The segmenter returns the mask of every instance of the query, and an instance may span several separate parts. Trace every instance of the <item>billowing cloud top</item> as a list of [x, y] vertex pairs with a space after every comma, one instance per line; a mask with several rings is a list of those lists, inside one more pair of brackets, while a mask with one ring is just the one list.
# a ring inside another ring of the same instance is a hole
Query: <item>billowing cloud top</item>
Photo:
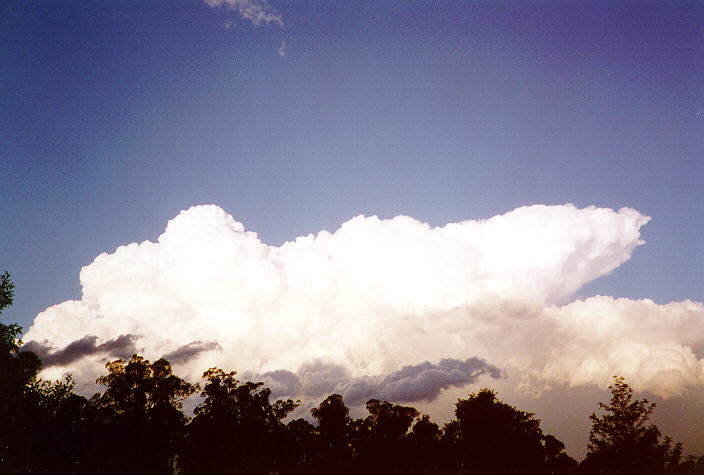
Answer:
[[[313, 386], [301, 382], [311, 365], [337, 369], [333, 386], [353, 391], [351, 385], [426, 399], [444, 388], [472, 382], [480, 372], [495, 375], [499, 368], [524, 375], [524, 384], [532, 389], [555, 383], [607, 385], [613, 374], [624, 374], [639, 388], [650, 389], [664, 395], [683, 391], [689, 385], [704, 384], [704, 362], [694, 353], [704, 342], [704, 313], [701, 303], [685, 302], [657, 305], [652, 302], [597, 297], [564, 305], [579, 287], [621, 265], [641, 243], [639, 230], [649, 219], [633, 209], [576, 208], [572, 205], [523, 207], [487, 220], [471, 220], [434, 227], [402, 215], [389, 220], [359, 216], [347, 221], [334, 233], [323, 231], [275, 247], [266, 245], [216, 205], [191, 207], [171, 221], [157, 242], [133, 243], [98, 257], [81, 271], [82, 299], [56, 305], [39, 314], [25, 339], [52, 349], [54, 356], [89, 336], [90, 350], [81, 358], [60, 359], [46, 372], [48, 377], [70, 369], [78, 379], [93, 381], [109, 356], [99, 350], [118, 335], [133, 335], [148, 358], [171, 355], [180, 373], [194, 378], [210, 365], [287, 380], [278, 386], [306, 392]], [[426, 390], [411, 387], [414, 380]]]

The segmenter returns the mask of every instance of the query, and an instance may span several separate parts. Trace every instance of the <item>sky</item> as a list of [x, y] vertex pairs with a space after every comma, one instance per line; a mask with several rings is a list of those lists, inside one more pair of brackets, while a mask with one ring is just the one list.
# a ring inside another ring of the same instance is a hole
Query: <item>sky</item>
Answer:
[[71, 371], [87, 392], [107, 359], [140, 351], [150, 358], [168, 355], [182, 374], [195, 378], [212, 363], [266, 380], [279, 394], [298, 396], [312, 404], [335, 389], [356, 403], [371, 393], [414, 404], [438, 418], [449, 417], [455, 399], [486, 385], [498, 388], [500, 397], [535, 413], [577, 458], [583, 455], [591, 415], [614, 374], [623, 374], [639, 393], [659, 402], [655, 417], [663, 430], [695, 453], [704, 453], [704, 187], [704, 6], [699, 2], [345, 2], [222, 0], [24, 2], [8, 0], [0, 7], [0, 271], [9, 271], [16, 286], [15, 304], [1, 314], [2, 321], [22, 324], [29, 347], [44, 356], [47, 378]]

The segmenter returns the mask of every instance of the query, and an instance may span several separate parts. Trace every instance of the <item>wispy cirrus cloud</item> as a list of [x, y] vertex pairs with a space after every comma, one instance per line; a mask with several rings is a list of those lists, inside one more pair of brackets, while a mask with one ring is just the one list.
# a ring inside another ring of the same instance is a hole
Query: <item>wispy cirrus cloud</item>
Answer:
[[242, 18], [249, 20], [256, 26], [273, 23], [283, 26], [283, 18], [281, 14], [273, 8], [264, 0], [203, 0], [206, 4], [214, 8], [221, 7], [226, 7], [232, 10], [236, 10]]

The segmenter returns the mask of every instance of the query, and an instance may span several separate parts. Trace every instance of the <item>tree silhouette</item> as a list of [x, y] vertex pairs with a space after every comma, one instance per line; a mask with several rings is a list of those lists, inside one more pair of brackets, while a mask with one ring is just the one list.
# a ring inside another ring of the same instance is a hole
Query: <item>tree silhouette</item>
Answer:
[[[29, 467], [26, 460], [32, 453], [35, 445], [33, 439], [34, 431], [40, 418], [38, 410], [38, 394], [35, 390], [36, 375], [41, 365], [38, 357], [33, 353], [20, 350], [22, 343], [19, 337], [22, 331], [21, 327], [15, 323], [7, 325], [0, 323], [0, 473], [21, 473]], [[13, 303], [14, 286], [7, 271], [0, 275], [0, 312]]]
[[34, 448], [32, 459], [34, 466], [33, 473], [62, 473], [85, 474], [101, 472], [102, 461], [92, 459], [89, 455], [93, 442], [93, 432], [95, 412], [87, 399], [74, 393], [75, 384], [71, 376], [67, 375], [64, 380], [52, 383], [41, 380], [36, 383], [36, 390], [38, 394], [37, 405], [39, 419], [35, 421], [36, 425], [33, 436]]
[[379, 473], [390, 474], [407, 472], [407, 454], [408, 441], [405, 437], [414, 420], [418, 416], [418, 412], [415, 408], [398, 405], [376, 399], [370, 399], [365, 405], [370, 414], [363, 420], [355, 421], [353, 444], [356, 453], [355, 468], [356, 473]]
[[689, 455], [685, 460], [681, 462], [674, 473], [678, 475], [704, 475], [704, 456], [696, 457]]
[[544, 473], [551, 474], [566, 474], [575, 472], [578, 467], [578, 463], [565, 452], [565, 444], [554, 436], [548, 434], [543, 436], [543, 441], [545, 457], [544, 459], [545, 465]]
[[297, 418], [289, 422], [286, 427], [286, 441], [283, 447], [282, 456], [283, 463], [287, 469], [284, 473], [307, 474], [314, 473], [318, 460], [318, 440], [315, 427], [309, 422], [301, 418]]
[[671, 439], [666, 438], [663, 443], [659, 443], [660, 431], [655, 425], [648, 425], [649, 419], [655, 407], [655, 403], [651, 403], [647, 399], [633, 400], [633, 390], [625, 381], [623, 377], [614, 376], [614, 383], [609, 387], [612, 395], [609, 405], [599, 401], [599, 407], [605, 413], [598, 417], [594, 412], [590, 417], [592, 428], [590, 433], [587, 456], [582, 465], [583, 469], [589, 473], [614, 474], [662, 474], [672, 470], [679, 465], [679, 459], [681, 455], [681, 444], [671, 445]]
[[[64, 380], [53, 383], [36, 378], [42, 363], [34, 353], [21, 350], [22, 342], [19, 336], [23, 330], [18, 324], [0, 324], [0, 473], [55, 473], [77, 471], [76, 465], [80, 457], [82, 425], [76, 411], [88, 402], [84, 398], [73, 394], [74, 383], [69, 375]], [[6, 271], [0, 277], [0, 312], [13, 303], [14, 287], [9, 275]]]
[[[172, 373], [170, 363], [162, 358], [152, 364], [141, 356], [133, 355], [129, 362], [117, 360], [105, 364], [109, 374], [97, 378], [97, 383], [106, 387], [104, 393], [94, 395], [91, 401], [99, 412], [99, 417], [105, 425], [103, 429], [103, 443], [97, 452], [105, 459], [104, 471], [114, 473], [125, 473], [138, 466], [140, 473], [171, 473], [174, 458], [181, 447], [186, 419], [181, 411], [182, 401], [196, 391], [196, 386], [185, 381]], [[117, 445], [122, 450], [116, 451]]]
[[430, 420], [429, 415], [424, 415], [417, 420], [407, 437], [408, 441], [407, 446], [407, 464], [406, 462], [407, 473], [422, 475], [423, 474], [439, 473], [444, 464], [447, 459], [443, 451], [443, 447], [441, 444], [441, 431], [438, 425]]
[[18, 337], [22, 330], [18, 324], [5, 325], [0, 323], [0, 473], [22, 473], [27, 465], [26, 459], [30, 456], [34, 448], [33, 434], [40, 419], [38, 408], [39, 396], [35, 389], [36, 375], [41, 363], [35, 353], [20, 351], [21, 341]]
[[[494, 391], [487, 389], [483, 389], [477, 393], [471, 394], [468, 399], [460, 399], [456, 404], [456, 415], [457, 421], [446, 425], [444, 441], [452, 445], [459, 465], [456, 470], [460, 473], [505, 474], [531, 473], [535, 474], [548, 473], [548, 453], [544, 444], [546, 439], [540, 428], [540, 421], [531, 413], [519, 410], [498, 400]], [[564, 445], [554, 445], [555, 437], [549, 439], [552, 444], [550, 448], [554, 452], [556, 447], [564, 448]], [[553, 453], [550, 457], [558, 456]]]
[[184, 458], [184, 468], [187, 473], [240, 473], [255, 474], [277, 471], [284, 458], [285, 427], [281, 421], [299, 404], [291, 400], [278, 400], [272, 405], [269, 399], [271, 391], [260, 382], [247, 382], [240, 384], [234, 371], [227, 373], [218, 368], [211, 368], [202, 375], [207, 381], [201, 394], [203, 402], [194, 409], [195, 416], [189, 425], [189, 449]]
[[0, 314], [3, 309], [11, 305], [12, 305], [14, 296], [14, 283], [11, 281], [9, 273], [6, 270], [0, 277]]
[[322, 401], [318, 407], [311, 409], [311, 414], [318, 422], [317, 432], [319, 436], [319, 462], [317, 469], [319, 473], [348, 473], [351, 469], [351, 458], [352, 452], [350, 443], [351, 427], [351, 420], [349, 416], [349, 409], [344, 405], [343, 397], [339, 394], [332, 394]]

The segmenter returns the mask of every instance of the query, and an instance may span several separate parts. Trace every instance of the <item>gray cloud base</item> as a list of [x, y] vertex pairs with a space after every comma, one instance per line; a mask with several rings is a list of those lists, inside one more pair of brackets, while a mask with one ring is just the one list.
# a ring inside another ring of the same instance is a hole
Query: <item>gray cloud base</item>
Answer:
[[501, 370], [479, 358], [473, 357], [465, 360], [446, 358], [436, 364], [426, 361], [419, 364], [404, 366], [399, 370], [383, 376], [371, 376], [351, 377], [349, 373], [343, 366], [319, 361], [315, 361], [302, 366], [296, 373], [286, 370], [269, 371], [261, 374], [251, 373], [242, 374], [244, 379], [262, 381], [271, 388], [273, 397], [320, 397], [335, 393], [342, 394], [346, 402], [352, 405], [361, 404], [372, 398], [379, 398], [391, 401], [404, 402], [432, 401], [445, 389], [464, 386], [476, 382], [480, 376], [487, 374], [494, 378], [501, 378]]
[[23, 345], [22, 350], [34, 352], [40, 359], [44, 368], [55, 366], [64, 366], [86, 357], [97, 355], [109, 356], [116, 358], [129, 358], [133, 354], [138, 352], [135, 342], [140, 336], [129, 334], [123, 334], [112, 340], [108, 340], [101, 344], [97, 344], [98, 337], [93, 335], [88, 335], [78, 340], [72, 342], [59, 350], [47, 342], [42, 343], [35, 341], [30, 341]]
[[222, 347], [215, 341], [202, 341], [193, 341], [180, 347], [175, 350], [164, 355], [163, 358], [164, 358], [173, 364], [181, 364], [189, 361], [202, 353], [212, 351], [222, 351]]

